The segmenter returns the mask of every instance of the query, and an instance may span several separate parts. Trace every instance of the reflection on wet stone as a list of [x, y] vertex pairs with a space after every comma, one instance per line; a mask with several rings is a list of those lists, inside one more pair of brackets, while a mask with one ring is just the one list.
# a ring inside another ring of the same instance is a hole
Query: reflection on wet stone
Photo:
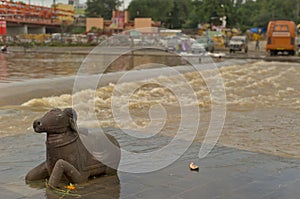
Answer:
[[[200, 193], [204, 198], [239, 198], [239, 196], [246, 198], [260, 198], [265, 195], [266, 199], [275, 198], [295, 198], [299, 193], [295, 187], [299, 186], [299, 181], [300, 177], [297, 168], [300, 164], [299, 160], [282, 158], [278, 157], [265, 155], [224, 147], [216, 147], [205, 159], [199, 160], [198, 154], [201, 143], [194, 143], [184, 155], [172, 165], [157, 171], [143, 174], [132, 174], [124, 172], [120, 172], [115, 176], [102, 176], [101, 178], [91, 179], [86, 183], [76, 186], [76, 193], [83, 198], [124, 198], [198, 198]], [[26, 135], [8, 137], [0, 139], [1, 155], [0, 168], [7, 167], [15, 169], [1, 170], [0, 186], [1, 196], [9, 198], [21, 197], [24, 198], [58, 198], [63, 195], [44, 189], [46, 182], [41, 182], [31, 188], [19, 183], [21, 175], [24, 177], [26, 171], [44, 159], [43, 143], [40, 143], [42, 138], [31, 134]], [[131, 142], [123, 136], [116, 137], [121, 145], [131, 146]], [[189, 163], [195, 160], [195, 164], [199, 165], [199, 173], [190, 171]], [[119, 135], [120, 129], [103, 129], [108, 133], [114, 135]], [[161, 142], [162, 136], [152, 140], [156, 143]], [[128, 162], [129, 166], [136, 167], [134, 162]], [[24, 147], [26, 147], [27, 154], [24, 158]], [[74, 198], [69, 195], [64, 198]], [[21, 143], [30, 143], [25, 146]], [[146, 149], [152, 146], [145, 146]]]

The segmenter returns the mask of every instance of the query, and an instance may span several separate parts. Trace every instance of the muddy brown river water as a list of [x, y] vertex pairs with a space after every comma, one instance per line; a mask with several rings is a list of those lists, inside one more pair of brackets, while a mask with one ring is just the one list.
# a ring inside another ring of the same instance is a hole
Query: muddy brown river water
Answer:
[[[39, 117], [46, 111], [54, 107], [64, 108], [72, 105], [72, 98], [78, 98], [85, 103], [73, 104], [79, 116], [78, 122], [81, 126], [92, 127], [120, 127], [124, 129], [137, 130], [142, 133], [151, 122], [151, 118], [149, 114], [153, 109], [150, 107], [164, 107], [164, 113], [152, 123], [159, 124], [164, 123], [160, 131], [161, 135], [173, 136], [175, 135], [182, 117], [180, 107], [198, 106], [201, 117], [195, 141], [203, 141], [210, 121], [212, 100], [205, 81], [198, 72], [188, 72], [182, 75], [166, 76], [158, 74], [156, 78], [143, 81], [135, 81], [119, 84], [117, 88], [129, 93], [136, 89], [130, 97], [129, 110], [132, 120], [128, 122], [116, 122], [111, 106], [112, 97], [116, 84], [112, 83], [97, 89], [95, 94], [90, 90], [85, 90], [72, 94], [52, 94], [44, 97], [31, 99], [16, 105], [7, 103], [0, 106], [0, 137], [29, 133], [33, 132], [32, 127], [32, 122], [35, 118]], [[218, 143], [220, 145], [275, 155], [300, 159], [300, 116], [300, 69], [299, 64], [295, 63], [268, 62], [259, 61], [242, 64], [234, 64], [218, 69], [224, 83], [226, 94], [226, 106], [227, 110], [224, 127]], [[74, 76], [87, 55], [57, 54], [45, 54], [31, 53], [27, 54], [17, 53], [1, 54], [0, 77], [1, 86], [11, 85], [17, 82], [26, 84], [34, 79], [49, 79], [70, 76]], [[196, 102], [187, 97], [184, 104], [180, 104], [173, 90], [181, 87], [181, 81], [178, 80], [183, 77], [193, 89], [197, 100]], [[124, 59], [117, 61], [110, 71], [123, 70], [128, 70], [128, 62]], [[95, 106], [96, 120], [87, 111]], [[121, 96], [116, 100], [120, 104], [126, 104], [126, 99]], [[166, 82], [173, 87], [166, 88], [162, 86]], [[213, 73], [213, 70], [207, 70], [202, 73]], [[137, 60], [136, 65], [141, 65]], [[141, 61], [146, 59], [142, 56]], [[150, 68], [144, 66], [139, 68]], [[152, 64], [153, 59], [149, 59]], [[10, 92], [14, 92], [13, 88]]]

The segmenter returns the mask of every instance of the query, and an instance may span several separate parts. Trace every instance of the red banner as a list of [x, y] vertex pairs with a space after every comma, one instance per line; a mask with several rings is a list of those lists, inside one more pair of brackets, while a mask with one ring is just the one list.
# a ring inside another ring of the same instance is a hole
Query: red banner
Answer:
[[6, 35], [7, 32], [6, 21], [0, 20], [0, 35]]
[[125, 14], [124, 11], [113, 11], [113, 14], [111, 28], [114, 29], [124, 29], [125, 18]]

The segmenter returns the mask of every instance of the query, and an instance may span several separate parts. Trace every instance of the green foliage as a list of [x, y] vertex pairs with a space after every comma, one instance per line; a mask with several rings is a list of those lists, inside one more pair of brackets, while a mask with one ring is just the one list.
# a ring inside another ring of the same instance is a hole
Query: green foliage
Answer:
[[72, 27], [71, 30], [67, 31], [70, 32], [72, 34], [84, 34], [85, 33], [85, 29], [87, 28], [83, 27]]
[[132, 20], [134, 17], [150, 17], [156, 21], [161, 21], [164, 27], [169, 28], [196, 28], [198, 23], [209, 23], [217, 25], [221, 25], [220, 17], [225, 16], [227, 17], [227, 27], [236, 27], [245, 30], [254, 27], [266, 27], [270, 20], [279, 19], [283, 19], [292, 20], [299, 24], [300, 20], [300, 0], [246, 0], [132, 0], [128, 8]]
[[98, 33], [102, 32], [102, 29], [98, 28], [94, 26], [88, 31], [91, 33]]
[[121, 4], [121, 1], [117, 0], [87, 0], [87, 8], [85, 12], [85, 15], [88, 17], [102, 17], [105, 19], [110, 20], [112, 17], [112, 11], [117, 9]]
[[128, 10], [130, 14], [130, 18], [133, 19], [137, 17], [151, 17], [153, 20], [158, 21], [164, 21], [168, 13], [171, 9], [172, 4], [172, 0], [162, 0], [164, 1], [158, 0], [132, 0], [128, 8]]
[[179, 28], [183, 27], [186, 21], [190, 16], [190, 12], [193, 12], [192, 0], [137, 0], [132, 0], [128, 8], [130, 14], [130, 18], [133, 19], [137, 17], [149, 17], [156, 21], [161, 21], [164, 27], [169, 28]]

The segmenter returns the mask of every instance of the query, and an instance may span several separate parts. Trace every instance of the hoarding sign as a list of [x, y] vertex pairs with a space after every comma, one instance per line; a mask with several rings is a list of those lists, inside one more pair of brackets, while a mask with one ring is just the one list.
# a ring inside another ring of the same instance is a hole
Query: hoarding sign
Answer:
[[6, 35], [7, 31], [6, 25], [6, 21], [2, 20], [0, 20], [0, 35]]

